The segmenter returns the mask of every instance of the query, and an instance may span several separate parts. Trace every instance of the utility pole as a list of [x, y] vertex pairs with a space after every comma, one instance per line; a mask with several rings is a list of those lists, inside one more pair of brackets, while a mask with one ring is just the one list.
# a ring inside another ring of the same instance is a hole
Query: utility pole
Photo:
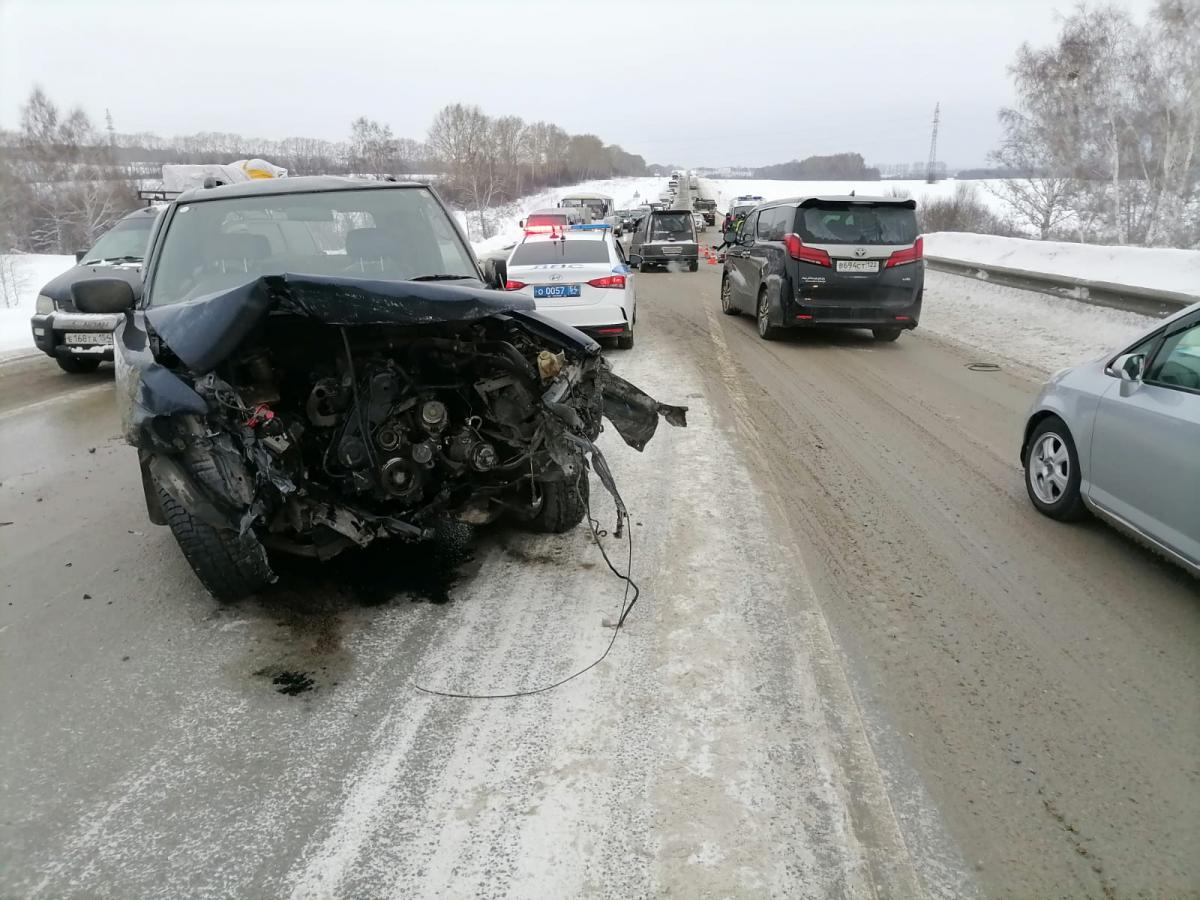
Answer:
[[934, 184], [938, 181], [937, 176], [936, 152], [938, 131], [940, 115], [940, 101], [935, 104], [935, 109], [933, 119], [931, 140], [927, 170], [927, 183]]
[[110, 148], [115, 146], [115, 132], [112, 115], [110, 110], [107, 107], [105, 111], [106, 127]]

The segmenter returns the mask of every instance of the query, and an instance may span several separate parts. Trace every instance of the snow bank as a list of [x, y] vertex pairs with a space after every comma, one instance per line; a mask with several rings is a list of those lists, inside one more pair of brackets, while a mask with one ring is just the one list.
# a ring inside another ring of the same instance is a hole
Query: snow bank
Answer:
[[35, 352], [30, 329], [30, 318], [34, 313], [37, 294], [42, 286], [53, 278], [75, 265], [75, 257], [67, 255], [16, 254], [1, 254], [0, 259], [0, 353], [25, 350]]
[[978, 265], [994, 265], [1053, 275], [1079, 278], [1125, 286], [1133, 286], [1200, 296], [1200, 251], [1190, 250], [1063, 243], [964, 233], [939, 233], [925, 236], [925, 254]]
[[1047, 373], [1116, 350], [1132, 341], [1140, 333], [1153, 327], [1158, 319], [1040, 293], [997, 285], [958, 275], [928, 269], [919, 331], [932, 333], [978, 351], [978, 361], [1013, 360]]

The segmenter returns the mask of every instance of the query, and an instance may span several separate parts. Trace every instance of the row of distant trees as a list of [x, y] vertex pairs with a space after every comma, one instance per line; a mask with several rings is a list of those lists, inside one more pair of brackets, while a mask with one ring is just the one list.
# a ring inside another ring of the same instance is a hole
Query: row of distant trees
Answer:
[[880, 180], [880, 169], [867, 166], [862, 155], [857, 153], [840, 153], [829, 155], [808, 157], [804, 159], [754, 169], [752, 177], [762, 179], [801, 180]]
[[61, 111], [41, 89], [34, 89], [22, 110], [19, 130], [0, 134], [0, 248], [39, 252], [68, 252], [88, 246], [123, 214], [137, 205], [137, 184], [160, 177], [162, 164], [228, 162], [241, 158], [264, 158], [298, 175], [319, 173], [435, 177], [439, 190], [451, 202], [477, 214], [478, 228], [486, 236], [490, 227], [486, 210], [543, 188], [589, 179], [648, 174], [646, 160], [592, 134], [573, 135], [551, 122], [527, 123], [517, 116], [489, 116], [476, 106], [452, 104], [437, 112], [424, 141], [395, 136], [387, 124], [364, 117], [352, 121], [348, 140], [333, 141], [301, 137], [267, 140], [216, 131], [166, 138], [150, 133], [118, 134], [108, 116], [102, 130], [81, 110]]

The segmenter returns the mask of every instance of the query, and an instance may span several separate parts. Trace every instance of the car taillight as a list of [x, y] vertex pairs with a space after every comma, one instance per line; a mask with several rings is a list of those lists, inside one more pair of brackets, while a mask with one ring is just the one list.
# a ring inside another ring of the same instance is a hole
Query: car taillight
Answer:
[[520, 290], [526, 287], [526, 283], [513, 280], [507, 280], [506, 282], [505, 289], [511, 291]]
[[923, 237], [918, 236], [912, 247], [896, 251], [890, 255], [885, 264], [885, 268], [903, 264], [912, 263], [923, 259]]
[[602, 277], [587, 281], [587, 285], [598, 288], [606, 288], [625, 289], [626, 285], [626, 276], [619, 274]]
[[785, 235], [784, 242], [785, 246], [790, 256], [795, 259], [831, 268], [832, 264], [829, 254], [824, 250], [804, 245], [799, 236], [793, 233]]

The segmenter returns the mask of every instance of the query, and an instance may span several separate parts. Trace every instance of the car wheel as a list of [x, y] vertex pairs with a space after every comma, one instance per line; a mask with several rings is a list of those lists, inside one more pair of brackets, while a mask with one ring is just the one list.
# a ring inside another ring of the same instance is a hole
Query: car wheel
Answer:
[[779, 334], [779, 328], [770, 324], [769, 319], [769, 301], [766, 286], [760, 288], [757, 304], [757, 325], [760, 338], [769, 341], [777, 339]]
[[694, 272], [698, 271], [699, 266], [698, 261], [693, 261], [689, 263], [689, 271]]
[[631, 350], [635, 345], [635, 337], [631, 327], [628, 332], [618, 337], [616, 343], [618, 349], [627, 350]]
[[531, 530], [544, 533], [563, 533], [570, 530], [580, 523], [585, 516], [589, 494], [589, 482], [586, 470], [583, 469], [577, 481], [565, 479], [561, 481], [542, 483], [542, 508], [528, 523]]
[[55, 359], [59, 367], [64, 371], [71, 374], [83, 374], [93, 372], [98, 368], [101, 361], [95, 358], [70, 356], [56, 356]]
[[723, 313], [730, 316], [738, 316], [741, 312], [733, 305], [732, 296], [732, 290], [728, 275], [722, 277], [721, 294], [721, 308]]
[[1079, 458], [1072, 438], [1064, 422], [1055, 415], [1042, 420], [1035, 428], [1029, 440], [1025, 460], [1025, 479], [1028, 493], [1033, 504], [1040, 512], [1052, 518], [1064, 521], [1078, 520], [1087, 513], [1080, 492]]
[[893, 342], [897, 340], [901, 334], [902, 329], [890, 328], [877, 328], [872, 330], [873, 335], [875, 340], [883, 342]]
[[251, 532], [243, 537], [232, 531], [217, 529], [193, 515], [160, 487], [159, 494], [162, 509], [170, 528], [186, 559], [201, 582], [217, 600], [228, 602], [239, 600], [261, 591], [275, 580], [263, 546]]

